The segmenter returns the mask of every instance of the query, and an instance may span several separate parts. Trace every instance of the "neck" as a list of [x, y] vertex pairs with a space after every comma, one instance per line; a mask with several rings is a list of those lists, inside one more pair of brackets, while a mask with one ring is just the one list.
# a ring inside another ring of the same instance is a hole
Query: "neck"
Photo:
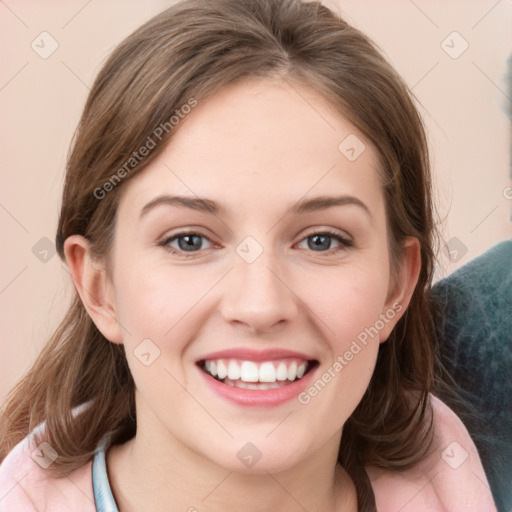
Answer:
[[217, 464], [181, 443], [167, 432], [161, 430], [157, 432], [138, 421], [136, 436], [125, 444], [111, 447], [106, 456], [110, 484], [120, 512], [147, 510], [167, 512], [171, 510], [193, 512], [229, 512], [233, 511], [258, 512], [269, 510], [276, 512], [302, 512], [306, 510], [320, 510], [328, 512], [357, 512], [357, 499], [354, 485], [346, 471], [336, 462], [341, 432], [337, 432], [327, 443], [295, 465], [282, 471], [272, 473], [264, 470], [247, 472], [232, 471]]

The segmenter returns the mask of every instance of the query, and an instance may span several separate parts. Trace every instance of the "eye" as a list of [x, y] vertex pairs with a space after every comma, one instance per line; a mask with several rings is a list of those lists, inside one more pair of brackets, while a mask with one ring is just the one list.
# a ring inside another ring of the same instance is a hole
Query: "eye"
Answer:
[[[196, 232], [181, 232], [164, 239], [160, 245], [173, 254], [183, 257], [193, 257], [194, 253], [198, 253], [205, 249], [211, 248], [214, 244], [205, 236]], [[354, 246], [353, 242], [337, 233], [329, 230], [322, 231], [313, 233], [304, 238], [300, 243], [307, 242], [307, 249], [317, 252], [323, 252], [328, 253], [337, 252]], [[332, 244], [333, 239], [337, 245], [333, 249]], [[208, 246], [204, 247], [203, 241], [207, 241]]]
[[[188, 257], [193, 256], [193, 254], [189, 254], [198, 252], [202, 249], [206, 249], [203, 246], [203, 240], [207, 240], [211, 247], [214, 244], [206, 237], [198, 233], [192, 232], [181, 232], [167, 238], [160, 244], [170, 251], [171, 253], [178, 254], [181, 256]], [[177, 243], [177, 245], [171, 245]]]
[[[337, 233], [329, 230], [324, 230], [324, 231], [313, 233], [304, 238], [300, 243], [307, 242], [307, 248], [315, 252], [335, 252], [353, 247], [353, 242]], [[332, 249], [332, 240], [335, 240], [338, 245]]]

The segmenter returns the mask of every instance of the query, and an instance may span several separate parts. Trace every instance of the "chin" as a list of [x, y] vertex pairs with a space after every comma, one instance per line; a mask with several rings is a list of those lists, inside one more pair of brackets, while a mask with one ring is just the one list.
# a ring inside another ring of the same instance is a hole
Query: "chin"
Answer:
[[233, 472], [245, 474], [254, 474], [279, 473], [292, 468], [301, 462], [306, 456], [303, 452], [304, 446], [299, 446], [291, 445], [283, 440], [279, 440], [272, 442], [264, 438], [260, 441], [256, 440], [254, 442], [248, 441], [234, 442], [234, 448], [226, 447], [223, 454], [211, 454], [210, 460], [215, 464]]

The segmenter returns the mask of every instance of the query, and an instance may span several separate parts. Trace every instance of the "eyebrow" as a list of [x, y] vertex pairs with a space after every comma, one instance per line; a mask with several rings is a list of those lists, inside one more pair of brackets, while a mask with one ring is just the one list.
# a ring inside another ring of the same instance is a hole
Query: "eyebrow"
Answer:
[[[213, 214], [217, 216], [227, 216], [229, 212], [224, 206], [213, 200], [205, 198], [182, 196], [161, 195], [152, 200], [143, 207], [140, 214], [141, 218], [158, 206], [162, 205], [177, 206], [184, 207], [201, 212]], [[359, 207], [365, 212], [371, 221], [373, 221], [372, 215], [367, 205], [359, 199], [353, 196], [347, 195], [339, 196], [320, 196], [308, 199], [303, 199], [290, 206], [285, 214], [302, 214], [319, 211], [337, 206], [352, 205]]]

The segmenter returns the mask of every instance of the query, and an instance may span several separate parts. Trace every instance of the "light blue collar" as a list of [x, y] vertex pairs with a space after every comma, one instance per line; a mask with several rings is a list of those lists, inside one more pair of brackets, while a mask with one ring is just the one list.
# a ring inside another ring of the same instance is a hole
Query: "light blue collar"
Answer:
[[97, 512], [119, 512], [112, 493], [108, 479], [105, 457], [105, 451], [110, 443], [110, 438], [106, 436], [98, 446], [96, 450], [92, 468], [92, 478], [94, 497]]

